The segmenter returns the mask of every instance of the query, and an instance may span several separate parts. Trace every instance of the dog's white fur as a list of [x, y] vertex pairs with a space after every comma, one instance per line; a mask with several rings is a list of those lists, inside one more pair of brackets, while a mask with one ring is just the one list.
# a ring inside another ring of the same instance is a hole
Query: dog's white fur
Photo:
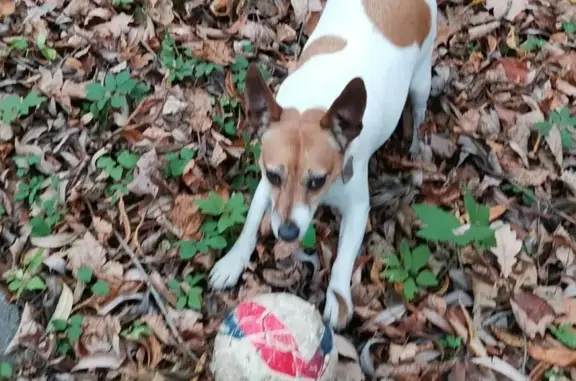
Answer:
[[[367, 101], [361, 133], [347, 147], [344, 160], [353, 155], [353, 176], [345, 185], [339, 177], [326, 194], [321, 203], [337, 208], [342, 214], [337, 256], [333, 265], [325, 304], [324, 317], [334, 328], [341, 328], [347, 324], [353, 313], [350, 284], [354, 263], [361, 248], [369, 212], [368, 163], [373, 153], [386, 142], [396, 128], [408, 95], [411, 97], [414, 129], [410, 153], [418, 152], [418, 128], [424, 120], [431, 84], [431, 62], [436, 32], [436, 0], [425, 0], [430, 8], [431, 21], [429, 35], [421, 46], [415, 43], [407, 47], [395, 46], [380, 33], [371, 22], [362, 5], [362, 0], [329, 0], [318, 24], [306, 45], [323, 36], [340, 36], [347, 42], [344, 49], [331, 54], [322, 54], [314, 56], [304, 65], [286, 78], [279, 88], [275, 101], [283, 108], [294, 108], [301, 112], [311, 108], [328, 108], [352, 78], [361, 76], [366, 87]], [[270, 196], [271, 186], [264, 175], [258, 186], [252, 201], [244, 227], [235, 245], [212, 269], [209, 282], [212, 289], [221, 289], [235, 285], [249, 260], [257, 242], [257, 234], [261, 220], [271, 205]], [[299, 205], [292, 209], [292, 218], [299, 225], [301, 239], [311, 222], [317, 205], [310, 207]], [[339, 321], [338, 294], [346, 305], [346, 321]], [[271, 223], [274, 234], [278, 237], [279, 218], [272, 212]]]

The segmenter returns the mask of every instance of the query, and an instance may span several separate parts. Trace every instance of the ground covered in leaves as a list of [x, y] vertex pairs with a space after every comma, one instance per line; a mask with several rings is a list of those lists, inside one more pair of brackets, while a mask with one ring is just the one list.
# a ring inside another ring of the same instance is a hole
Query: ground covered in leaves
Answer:
[[[305, 255], [275, 242], [264, 222], [256, 254], [235, 290], [210, 293], [205, 280], [216, 259], [232, 245], [240, 231], [258, 178], [258, 145], [245, 122], [242, 95], [248, 62], [257, 62], [273, 89], [287, 76], [326, 3], [318, 0], [48, 0], [42, 1], [0, 0], [0, 174], [1, 283], [7, 299], [22, 308], [21, 323], [7, 351], [25, 350], [27, 355], [0, 363], [0, 378], [69, 379], [70, 371], [84, 379], [161, 380], [212, 380], [208, 367], [213, 339], [223, 316], [241, 300], [262, 292], [289, 291], [323, 308], [324, 295], [337, 242], [338, 215], [321, 208], [303, 243]], [[353, 276], [354, 319], [339, 338], [339, 380], [379, 379], [384, 380], [563, 380], [576, 379], [576, 175], [575, 118], [576, 82], [576, 6], [572, 0], [439, 0], [439, 21], [429, 113], [420, 131], [421, 159], [412, 162], [404, 153], [407, 143], [400, 131], [371, 161], [372, 211], [362, 255], [358, 258]], [[411, 125], [407, 114], [400, 125]]]

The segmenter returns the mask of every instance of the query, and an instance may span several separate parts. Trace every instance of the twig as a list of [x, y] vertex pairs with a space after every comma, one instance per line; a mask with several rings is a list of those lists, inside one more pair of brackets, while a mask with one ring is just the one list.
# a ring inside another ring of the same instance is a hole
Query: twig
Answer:
[[117, 230], [113, 228], [114, 235], [115, 235], [123, 249], [127, 252], [138, 269], [143, 275], [152, 295], [164, 317], [173, 335], [176, 339], [183, 354], [195, 362], [199, 362], [199, 359], [189, 348], [178, 331], [172, 320], [168, 315], [168, 311], [160, 295], [150, 281], [148, 274], [135, 253], [129, 246]]

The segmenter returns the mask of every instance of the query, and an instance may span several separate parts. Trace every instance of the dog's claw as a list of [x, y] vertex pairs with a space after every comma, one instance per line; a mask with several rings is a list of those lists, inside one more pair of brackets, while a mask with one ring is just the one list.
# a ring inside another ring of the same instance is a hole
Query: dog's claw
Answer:
[[244, 269], [247, 264], [244, 256], [234, 252], [229, 252], [216, 263], [212, 269], [209, 276], [209, 285], [211, 289], [218, 290], [222, 290], [236, 285]]
[[330, 282], [326, 294], [326, 302], [324, 310], [324, 319], [333, 329], [338, 330], [343, 328], [348, 324], [352, 317], [353, 311], [353, 304], [351, 298], [350, 286], [336, 280]]

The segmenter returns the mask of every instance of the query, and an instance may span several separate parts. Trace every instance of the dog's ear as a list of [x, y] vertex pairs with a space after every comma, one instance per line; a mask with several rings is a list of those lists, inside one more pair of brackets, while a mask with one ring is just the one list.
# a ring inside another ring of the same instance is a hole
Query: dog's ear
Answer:
[[[357, 77], [349, 82], [340, 94], [334, 101], [320, 122], [322, 127], [331, 131], [344, 152], [350, 142], [361, 133], [362, 125], [362, 121], [366, 107], [367, 99], [367, 94], [364, 82], [361, 78]], [[347, 183], [353, 175], [353, 158], [351, 155], [343, 164], [341, 175], [344, 183]]]
[[247, 107], [247, 115], [251, 128], [255, 130], [259, 137], [271, 121], [278, 121], [282, 113], [282, 108], [275, 100], [272, 92], [267, 85], [258, 68], [253, 62], [247, 69], [245, 83], [245, 100]]
[[359, 135], [362, 127], [362, 121], [366, 106], [367, 98], [367, 94], [364, 82], [360, 77], [356, 77], [349, 82], [337, 98], [333, 102], [329, 109], [320, 121], [320, 125], [324, 128], [333, 130], [332, 131], [344, 150], [349, 142]]

